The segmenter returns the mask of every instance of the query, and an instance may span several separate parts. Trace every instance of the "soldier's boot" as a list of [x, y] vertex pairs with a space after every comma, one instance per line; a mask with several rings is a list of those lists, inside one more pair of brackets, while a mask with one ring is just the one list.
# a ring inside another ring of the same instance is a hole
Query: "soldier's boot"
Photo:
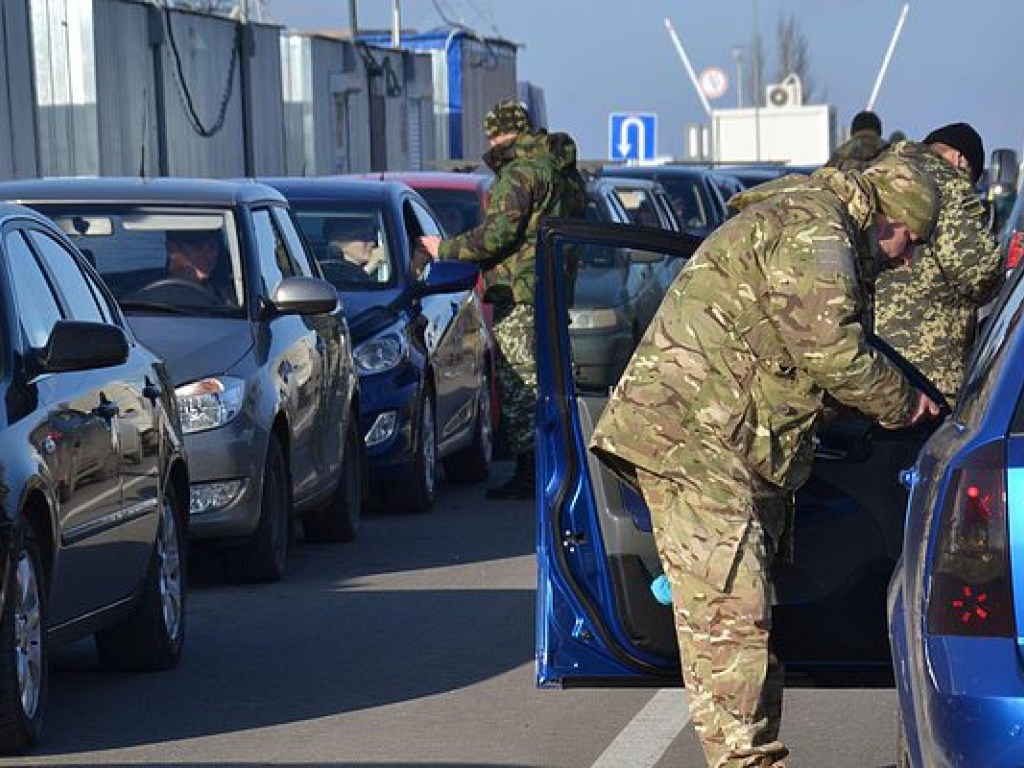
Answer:
[[780, 741], [774, 741], [769, 743], [749, 748], [733, 750], [728, 757], [736, 759], [749, 758], [749, 762], [745, 763], [746, 768], [786, 768], [782, 760], [789, 755], [789, 751]]
[[516, 469], [510, 480], [503, 484], [487, 490], [485, 497], [489, 499], [512, 500], [522, 500], [534, 498], [535, 490], [535, 474], [534, 455], [533, 451], [516, 454]]

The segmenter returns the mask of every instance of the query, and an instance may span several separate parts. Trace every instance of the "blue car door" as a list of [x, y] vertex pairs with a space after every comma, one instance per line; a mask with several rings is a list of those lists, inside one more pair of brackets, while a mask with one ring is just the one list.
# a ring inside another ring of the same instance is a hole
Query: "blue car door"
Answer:
[[[618, 263], [607, 257], [610, 248], [641, 262], [655, 253], [686, 261], [700, 241], [686, 235], [578, 220], [553, 220], [541, 229], [538, 241], [537, 343], [539, 386], [537, 421], [538, 485], [538, 571], [536, 649], [538, 685], [635, 684], [640, 677], [657, 686], [678, 681], [678, 658], [670, 608], [656, 601], [649, 586], [661, 571], [646, 505], [586, 449], [593, 428], [639, 337], [627, 331], [621, 308], [574, 307], [575, 297], [587, 293], [579, 283], [598, 265]], [[827, 428], [820, 431], [813, 477], [797, 496], [796, 560], [774, 573], [778, 590], [774, 639], [791, 679], [858, 685], [888, 683], [891, 676], [885, 622], [885, 588], [901, 548], [906, 496], [899, 482], [899, 470], [911, 466], [928, 430], [887, 432], [855, 413], [834, 406]]]

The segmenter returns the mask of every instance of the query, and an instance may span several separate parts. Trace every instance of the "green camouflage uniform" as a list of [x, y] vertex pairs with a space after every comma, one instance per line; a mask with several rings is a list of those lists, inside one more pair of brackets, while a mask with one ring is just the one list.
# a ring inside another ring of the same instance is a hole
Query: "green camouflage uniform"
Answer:
[[986, 213], [966, 173], [957, 169], [925, 145], [909, 140], [894, 145], [891, 151], [916, 162], [934, 178], [940, 191], [941, 206], [935, 234], [930, 244], [918, 248], [909, 264], [881, 273], [876, 281], [875, 304], [875, 331], [926, 375], [952, 404], [962, 382], [965, 367], [975, 336], [978, 310], [995, 296], [1003, 282], [1004, 272], [997, 243], [987, 228]]
[[926, 238], [934, 226], [937, 192], [921, 171], [894, 158], [863, 173], [825, 169], [809, 177], [787, 177], [741, 193], [731, 201], [742, 212], [710, 235], [676, 279], [630, 361], [594, 431], [591, 448], [622, 475], [635, 477], [650, 509], [660, 558], [672, 587], [677, 636], [693, 721], [710, 766], [752, 766], [768, 756], [779, 759], [787, 750], [776, 740], [781, 716], [781, 672], [768, 651], [771, 587], [768, 566], [791, 528], [791, 494], [809, 475], [812, 458], [811, 440], [825, 393], [893, 427], [905, 423], [917, 398], [900, 371], [868, 346], [859, 321], [862, 297], [857, 255], [880, 208]]
[[862, 170], [887, 147], [887, 142], [872, 130], [860, 130], [853, 133], [849, 139], [835, 150], [825, 166], [841, 170]]
[[586, 203], [585, 185], [576, 168], [576, 146], [568, 134], [542, 132], [522, 132], [511, 142], [497, 145], [484, 156], [484, 160], [497, 176], [488, 193], [487, 207], [483, 221], [477, 228], [440, 243], [439, 258], [477, 261], [484, 266], [485, 298], [496, 305], [493, 332], [498, 347], [497, 372], [502, 415], [511, 452], [521, 454], [534, 450], [534, 410], [537, 388], [533, 313], [537, 232], [542, 219], [551, 216], [577, 216], [583, 213]]

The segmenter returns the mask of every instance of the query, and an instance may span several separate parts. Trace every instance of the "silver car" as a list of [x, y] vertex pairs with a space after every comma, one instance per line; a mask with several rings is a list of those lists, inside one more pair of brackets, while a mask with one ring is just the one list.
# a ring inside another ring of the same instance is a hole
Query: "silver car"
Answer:
[[357, 423], [358, 393], [347, 327], [333, 286], [324, 281], [296, 228], [284, 198], [277, 191], [254, 182], [107, 178], [30, 181], [0, 185], [0, 196], [28, 204], [53, 218], [94, 264], [114, 294], [138, 336], [165, 359], [174, 384], [191, 465], [190, 531], [194, 537], [223, 542], [227, 575], [233, 580], [265, 582], [279, 580], [284, 574], [293, 513], [302, 515], [306, 539], [344, 541], [355, 537], [360, 519], [363, 448]]

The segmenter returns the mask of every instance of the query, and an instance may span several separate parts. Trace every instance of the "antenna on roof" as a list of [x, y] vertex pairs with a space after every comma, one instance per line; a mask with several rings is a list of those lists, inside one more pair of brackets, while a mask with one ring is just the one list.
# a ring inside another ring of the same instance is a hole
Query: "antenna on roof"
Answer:
[[866, 107], [867, 111], [873, 111], [874, 104], [887, 69], [898, 40], [909, 9], [909, 3], [905, 3], [901, 12], [888, 49], [885, 56]]

